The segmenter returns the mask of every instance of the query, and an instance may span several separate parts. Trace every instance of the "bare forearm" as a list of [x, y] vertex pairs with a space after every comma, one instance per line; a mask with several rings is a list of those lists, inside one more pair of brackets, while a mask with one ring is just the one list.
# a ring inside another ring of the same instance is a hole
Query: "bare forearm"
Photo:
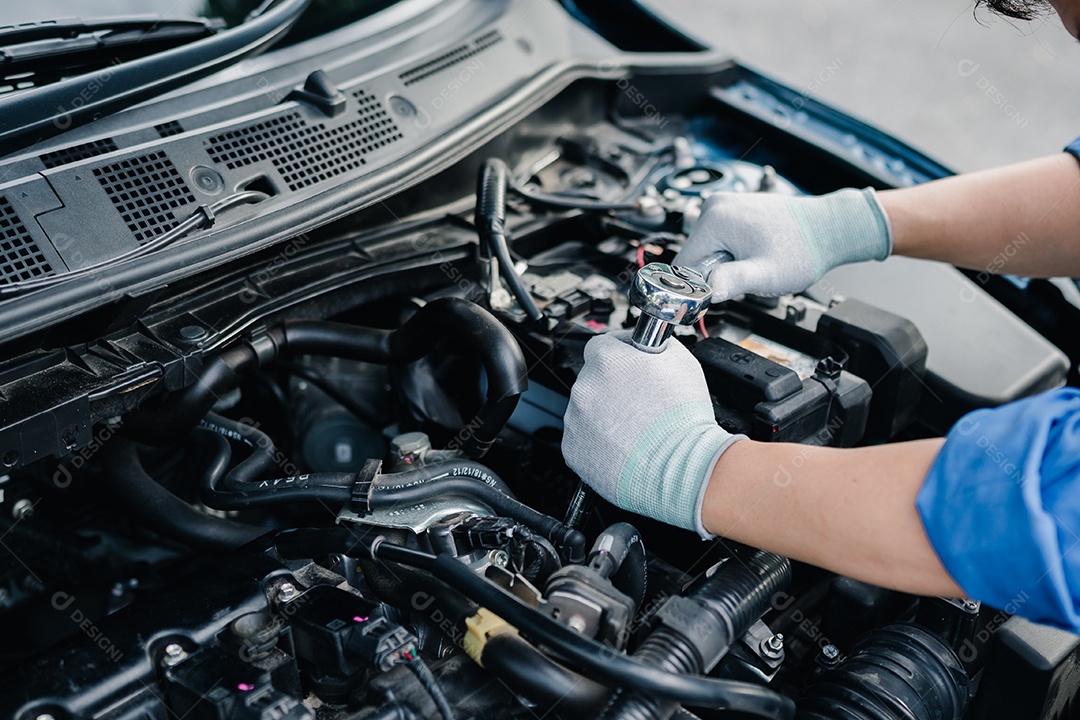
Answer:
[[930, 545], [915, 506], [917, 493], [943, 442], [939, 439], [848, 450], [746, 441], [736, 443], [720, 457], [707, 490], [702, 515], [705, 527], [712, 532], [874, 584], [919, 594], [957, 596], [964, 595], [944, 569]]
[[1080, 225], [1080, 164], [1072, 155], [1062, 154], [999, 168], [949, 178], [909, 188], [882, 192], [877, 194], [893, 226], [894, 254], [942, 261], [975, 270], [1037, 277], [1080, 276], [1080, 242], [1076, 239]]

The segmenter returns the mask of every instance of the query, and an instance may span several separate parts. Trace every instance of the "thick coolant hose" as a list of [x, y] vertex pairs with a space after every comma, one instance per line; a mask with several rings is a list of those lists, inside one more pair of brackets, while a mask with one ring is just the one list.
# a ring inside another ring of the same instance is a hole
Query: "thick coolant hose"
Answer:
[[175, 446], [181, 438], [186, 438], [194, 427], [227, 392], [237, 387], [243, 374], [259, 365], [258, 355], [250, 345], [243, 343], [223, 351], [206, 362], [194, 384], [169, 396], [159, 408], [139, 408], [125, 416], [122, 434], [140, 443], [160, 447]]
[[102, 452], [105, 468], [105, 478], [115, 498], [135, 521], [168, 538], [199, 550], [222, 551], [239, 547], [265, 534], [266, 530], [209, 515], [191, 506], [163, 487], [145, 472], [138, 455], [136, 445], [120, 436], [104, 445]]
[[415, 470], [379, 476], [369, 492], [367, 505], [369, 509], [409, 507], [445, 497], [464, 497], [476, 500], [491, 508], [496, 515], [513, 519], [540, 534], [557, 547], [567, 562], [578, 563], [585, 559], [585, 537], [580, 531], [567, 527], [555, 518], [545, 515], [501, 492], [495, 485], [484, 480], [485, 476], [496, 476], [484, 466], [468, 461], [448, 461]]
[[492, 638], [484, 645], [481, 660], [484, 667], [514, 692], [541, 706], [545, 713], [555, 711], [559, 717], [573, 717], [580, 718], [593, 717], [602, 707], [610, 692], [608, 688], [566, 668], [545, 656], [532, 645], [516, 634], [506, 633]]
[[520, 348], [510, 331], [489, 313], [475, 304], [458, 298], [439, 298], [424, 305], [402, 327], [392, 330], [358, 327], [346, 324], [320, 321], [289, 321], [267, 332], [257, 352], [252, 344], [242, 343], [209, 360], [195, 383], [173, 394], [157, 409], [139, 409], [129, 414], [124, 432], [136, 441], [159, 446], [171, 446], [184, 437], [203, 419], [223, 394], [236, 387], [243, 373], [287, 355], [325, 355], [382, 364], [407, 364], [423, 358], [445, 339], [466, 342], [470, 350], [479, 355], [487, 376], [486, 402], [459, 435], [457, 444], [469, 457], [480, 457], [487, 451], [514, 411], [520, 396], [527, 388], [527, 368]]
[[425, 570], [475, 602], [493, 612], [535, 643], [549, 648], [566, 661], [577, 666], [595, 679], [614, 686], [634, 688], [636, 692], [652, 695], [680, 704], [745, 712], [759, 717], [789, 720], [793, 717], [794, 705], [791, 700], [767, 688], [748, 683], [675, 673], [616, 652], [601, 643], [580, 634], [537, 610], [480, 576], [452, 555], [433, 555], [377, 540], [370, 547], [375, 557]]
[[535, 322], [544, 317], [521, 281], [510, 254], [505, 225], [506, 205], [506, 194], [509, 181], [509, 170], [501, 159], [493, 158], [484, 162], [479, 172], [477, 186], [477, 203], [474, 217], [481, 248], [497, 262], [500, 274], [528, 318]]
[[[688, 597], [673, 599], [678, 605], [665, 605], [656, 616], [662, 623], [642, 644], [634, 654], [635, 659], [672, 673], [697, 675], [710, 671], [736, 640], [770, 608], [771, 598], [790, 583], [791, 565], [785, 557], [757, 550], [747, 558], [732, 556]], [[616, 690], [601, 716], [601, 720], [666, 720], [672, 717], [679, 705], [669, 699], [636, 691], [630, 686]]]
[[798, 720], [960, 720], [964, 715], [968, 702], [970, 681], [962, 663], [940, 637], [914, 625], [893, 625], [869, 631], [856, 641], [851, 652], [838, 667], [827, 671], [804, 692], [799, 702]]
[[487, 376], [486, 402], [458, 436], [456, 445], [471, 457], [480, 457], [487, 451], [512, 414], [520, 397], [527, 389], [527, 368], [522, 351], [510, 331], [492, 315], [474, 303], [456, 298], [439, 298], [424, 305], [400, 328], [393, 331], [370, 329], [359, 332], [353, 326], [317, 321], [287, 321], [283, 327], [285, 348], [294, 353], [328, 355], [381, 364], [405, 364], [419, 360], [428, 354], [444, 339], [469, 342], [469, 349], [478, 353]]

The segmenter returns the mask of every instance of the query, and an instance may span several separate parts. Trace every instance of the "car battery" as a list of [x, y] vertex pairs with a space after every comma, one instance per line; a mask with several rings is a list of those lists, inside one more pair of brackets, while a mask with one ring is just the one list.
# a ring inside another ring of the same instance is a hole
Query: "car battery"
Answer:
[[721, 337], [715, 337], [697, 342], [692, 353], [701, 362], [719, 424], [730, 432], [744, 434], [755, 440], [778, 442], [797, 442], [844, 447], [855, 445], [863, 437], [872, 393], [866, 381], [842, 369], [840, 362], [830, 357], [822, 358], [807, 377], [803, 377], [795, 370]]

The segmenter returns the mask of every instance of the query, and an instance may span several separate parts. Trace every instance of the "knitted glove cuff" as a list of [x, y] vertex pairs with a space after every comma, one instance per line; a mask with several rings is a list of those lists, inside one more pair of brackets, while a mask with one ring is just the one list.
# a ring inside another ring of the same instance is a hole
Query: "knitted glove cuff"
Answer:
[[885, 260], [892, 252], [892, 229], [884, 209], [871, 187], [860, 190], [845, 189], [818, 198], [793, 200], [791, 207], [792, 214], [809, 248], [816, 279], [820, 279], [828, 270], [846, 263], [874, 260]]

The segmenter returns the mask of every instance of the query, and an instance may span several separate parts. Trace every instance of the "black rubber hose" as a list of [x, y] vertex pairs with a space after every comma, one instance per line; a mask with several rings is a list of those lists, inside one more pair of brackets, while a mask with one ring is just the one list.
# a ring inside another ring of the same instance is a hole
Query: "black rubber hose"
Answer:
[[762, 717], [789, 720], [794, 714], [794, 702], [764, 687], [748, 683], [684, 674], [671, 673], [618, 653], [590, 638], [581, 635], [528, 605], [478, 575], [451, 555], [432, 555], [377, 540], [371, 548], [376, 557], [423, 569], [505, 620], [534, 642], [542, 644], [603, 682], [658, 696], [671, 701], [687, 705], [739, 711]]
[[270, 341], [261, 357], [247, 342], [236, 345], [208, 361], [194, 384], [170, 396], [156, 409], [137, 409], [125, 417], [124, 434], [138, 442], [159, 446], [171, 446], [187, 435], [225, 393], [237, 386], [242, 374], [284, 354], [312, 354], [340, 357], [383, 364], [406, 364], [423, 358], [445, 338], [465, 339], [480, 355], [487, 377], [487, 399], [477, 414], [460, 433], [456, 444], [470, 457], [482, 457], [505, 426], [528, 385], [526, 362], [514, 335], [492, 315], [477, 305], [458, 298], [441, 298], [429, 302], [397, 330], [383, 330], [322, 321], [287, 321], [282, 328], [273, 329], [267, 335]]
[[438, 481], [451, 477], [464, 478], [471, 478], [494, 489], [515, 501], [516, 497], [502, 478], [484, 465], [474, 461], [453, 459], [430, 464], [416, 469], [393, 473], [381, 474], [375, 488], [382, 491], [400, 486], [411, 486], [423, 483]]
[[[206, 417], [199, 422], [198, 428], [228, 439], [242, 442], [252, 448], [252, 453], [229, 472], [213, 483], [213, 488], [221, 490], [232, 490], [241, 488], [258, 479], [273, 468], [282, 464], [283, 459], [270, 437], [255, 426], [237, 421], [209, 412]], [[213, 465], [220, 465], [223, 460], [226, 469], [231, 458], [231, 451], [226, 441], [223, 451], [221, 444], [216, 444], [216, 455]]]
[[[785, 557], [757, 550], [745, 560], [737, 556], [730, 558], [680, 605], [673, 615], [677, 620], [668, 620], [663, 607], [659, 614], [662, 624], [650, 634], [634, 654], [635, 659], [672, 673], [696, 675], [709, 672], [734, 642], [769, 609], [771, 597], [788, 585], [791, 575], [790, 563]], [[600, 718], [604, 720], [669, 720], [678, 708], [678, 704], [670, 700], [624, 687], [616, 690]]]
[[523, 285], [510, 255], [505, 225], [506, 205], [506, 194], [509, 181], [509, 170], [501, 159], [493, 158], [485, 161], [479, 171], [477, 186], [477, 203], [474, 217], [481, 247], [498, 262], [499, 272], [528, 318], [535, 322], [544, 317]]
[[229, 490], [220, 489], [218, 485], [231, 457], [225, 436], [212, 433], [213, 454], [211, 463], [203, 473], [199, 487], [200, 500], [209, 507], [221, 510], [242, 510], [303, 503], [320, 502], [334, 510], [350, 502], [352, 495], [352, 487], [356, 479], [356, 473], [316, 473], [300, 476], [293, 476], [237, 485]]
[[156, 409], [139, 408], [125, 416], [122, 434], [140, 443], [161, 447], [175, 446], [179, 440], [188, 436], [191, 430], [199, 420], [205, 417], [221, 396], [237, 386], [243, 372], [257, 367], [258, 359], [254, 350], [248, 344], [239, 344], [228, 349], [206, 362], [196, 382], [183, 390], [170, 395], [161, 407]]
[[608, 527], [597, 537], [587, 559], [587, 564], [603, 576], [612, 580], [613, 584], [633, 600], [635, 612], [644, 600], [647, 582], [647, 559], [641, 533], [629, 523], [621, 522]]
[[401, 328], [394, 330], [365, 329], [337, 323], [318, 321], [287, 321], [283, 327], [285, 348], [289, 353], [327, 355], [383, 364], [403, 364], [417, 361], [427, 355], [445, 338], [467, 339], [480, 356], [487, 376], [487, 399], [474, 418], [468, 422], [457, 440], [457, 444], [469, 457], [480, 457], [488, 450], [516, 407], [519, 398], [528, 388], [528, 372], [521, 349], [511, 332], [492, 315], [475, 304], [461, 299], [448, 297], [434, 300], [423, 306]]
[[146, 473], [139, 458], [136, 445], [120, 436], [105, 445], [102, 452], [105, 468], [105, 478], [115, 498], [135, 521], [166, 537], [198, 550], [211, 551], [230, 550], [245, 544], [265, 534], [266, 530], [209, 515], [191, 506], [160, 485]]
[[556, 710], [559, 717], [592, 718], [603, 706], [610, 691], [606, 686], [595, 682], [551, 660], [518, 635], [507, 633], [494, 637], [485, 644], [481, 657], [482, 665], [515, 693], [540, 706], [545, 713]]
[[559, 549], [566, 562], [579, 563], [584, 560], [586, 538], [580, 531], [567, 527], [555, 518], [543, 514], [505, 494], [481, 479], [477, 473], [493, 475], [486, 467], [466, 461], [449, 461], [440, 464], [401, 473], [382, 475], [372, 487], [368, 502], [369, 509], [415, 506], [439, 498], [455, 496], [474, 499], [490, 507], [495, 514], [518, 521], [543, 536]]
[[970, 681], [962, 664], [951, 649], [938, 636], [914, 625], [894, 625], [869, 631], [857, 640], [847, 658], [836, 668], [826, 672], [802, 694], [799, 704], [798, 720], [960, 720], [964, 715], [968, 702]]

